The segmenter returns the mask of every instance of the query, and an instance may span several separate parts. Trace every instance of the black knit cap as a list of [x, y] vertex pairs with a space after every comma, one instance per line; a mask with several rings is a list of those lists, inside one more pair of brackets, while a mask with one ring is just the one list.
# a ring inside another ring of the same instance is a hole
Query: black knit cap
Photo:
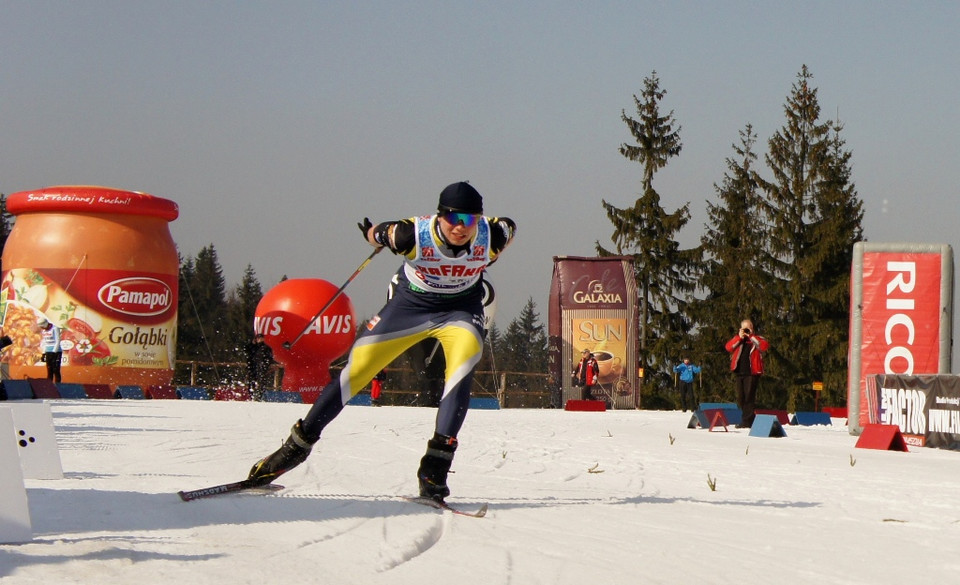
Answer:
[[482, 197], [476, 189], [466, 182], [458, 182], [447, 186], [440, 194], [438, 209], [441, 211], [450, 210], [474, 214], [483, 214], [483, 208]]

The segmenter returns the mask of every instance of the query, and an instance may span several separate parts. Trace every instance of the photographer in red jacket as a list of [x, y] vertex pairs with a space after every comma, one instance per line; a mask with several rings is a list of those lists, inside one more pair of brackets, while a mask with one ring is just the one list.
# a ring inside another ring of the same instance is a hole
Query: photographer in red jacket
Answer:
[[739, 330], [736, 335], [725, 344], [725, 348], [731, 355], [730, 370], [734, 373], [737, 398], [737, 403], [742, 413], [741, 423], [735, 426], [739, 428], [750, 428], [755, 418], [755, 411], [756, 399], [760, 376], [763, 372], [763, 360], [762, 353], [767, 351], [770, 346], [768, 341], [755, 333], [754, 326], [751, 320], [742, 320]]

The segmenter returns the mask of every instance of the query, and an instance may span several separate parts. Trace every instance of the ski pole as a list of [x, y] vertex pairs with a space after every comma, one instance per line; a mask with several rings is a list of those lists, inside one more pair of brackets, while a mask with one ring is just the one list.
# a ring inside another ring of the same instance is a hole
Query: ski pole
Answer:
[[291, 349], [302, 337], [312, 325], [333, 303], [343, 292], [344, 290], [355, 278], [372, 260], [384, 247], [376, 247], [372, 253], [364, 260], [352, 274], [326, 303], [308, 322], [299, 334], [291, 341], [283, 342], [282, 347], [287, 350]]

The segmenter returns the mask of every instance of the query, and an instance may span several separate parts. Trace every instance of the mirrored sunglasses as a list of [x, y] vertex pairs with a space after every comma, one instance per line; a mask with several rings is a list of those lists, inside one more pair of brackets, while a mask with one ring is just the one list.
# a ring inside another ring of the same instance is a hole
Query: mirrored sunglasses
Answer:
[[444, 217], [453, 225], [461, 224], [467, 228], [474, 226], [478, 221], [481, 216], [480, 214], [474, 214], [451, 211], [444, 212]]

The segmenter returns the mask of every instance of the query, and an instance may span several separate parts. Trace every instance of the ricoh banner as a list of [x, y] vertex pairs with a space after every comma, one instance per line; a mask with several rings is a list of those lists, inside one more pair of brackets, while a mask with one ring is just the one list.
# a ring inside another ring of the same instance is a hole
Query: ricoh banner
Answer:
[[637, 292], [632, 259], [624, 256], [602, 257], [583, 257], [561, 256], [555, 258], [549, 305], [549, 370], [552, 382], [554, 406], [561, 407], [569, 400], [581, 398], [581, 389], [573, 385], [572, 374], [583, 350], [592, 351], [598, 363], [599, 376], [596, 397], [605, 399], [613, 408], [636, 408], [639, 400], [637, 369]]
[[911, 376], [951, 373], [953, 269], [952, 250], [949, 245], [859, 242], [854, 247], [851, 282], [850, 336], [848, 378], [848, 426], [851, 434], [859, 434], [864, 424], [876, 421], [881, 405], [875, 401], [879, 397], [875, 391], [868, 391], [869, 379], [877, 374]]
[[948, 449], [960, 449], [960, 375], [922, 375], [918, 376], [896, 375], [877, 375], [869, 377], [867, 385], [868, 402], [871, 406], [869, 413], [869, 422], [875, 424], [897, 425], [909, 445], [934, 447]]

